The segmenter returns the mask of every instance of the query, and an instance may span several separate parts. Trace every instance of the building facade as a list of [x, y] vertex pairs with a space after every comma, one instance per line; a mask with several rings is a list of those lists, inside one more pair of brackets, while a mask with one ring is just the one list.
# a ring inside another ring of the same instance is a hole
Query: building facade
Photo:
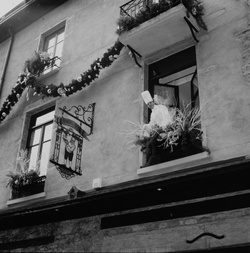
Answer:
[[[250, 190], [249, 175], [250, 137], [249, 98], [250, 94], [249, 67], [250, 60], [249, 45], [250, 30], [249, 25], [250, 4], [248, 0], [159, 1], [89, 0], [61, 1], [32, 0], [23, 2], [0, 20], [0, 68], [1, 72], [0, 101], [0, 170], [0, 250], [4, 252], [202, 252], [250, 252], [250, 211], [249, 200]], [[141, 93], [148, 90], [155, 102], [154, 108], [165, 108], [171, 117], [168, 123], [153, 123], [154, 109], [150, 110], [142, 99]]]

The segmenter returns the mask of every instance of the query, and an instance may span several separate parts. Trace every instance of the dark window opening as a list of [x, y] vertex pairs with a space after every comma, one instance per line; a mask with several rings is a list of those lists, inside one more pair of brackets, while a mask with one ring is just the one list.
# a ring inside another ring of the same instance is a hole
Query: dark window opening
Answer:
[[[158, 133], [146, 144], [145, 153], [145, 166], [148, 166], [165, 162], [199, 153], [203, 151], [201, 136], [201, 130], [199, 104], [199, 88], [197, 75], [196, 58], [195, 47], [191, 47], [182, 51], [153, 63], [149, 65], [148, 71], [149, 71], [148, 89], [154, 99], [156, 104], [162, 104], [167, 105], [168, 109], [173, 116], [174, 122], [165, 130], [167, 135], [171, 132], [171, 136], [177, 139], [171, 147], [167, 136], [163, 141], [159, 141], [159, 137]], [[197, 120], [194, 126], [192, 119], [193, 115]], [[149, 119], [151, 114], [151, 110], [148, 111]], [[178, 122], [179, 126], [173, 125]], [[181, 124], [180, 119], [182, 119]]]

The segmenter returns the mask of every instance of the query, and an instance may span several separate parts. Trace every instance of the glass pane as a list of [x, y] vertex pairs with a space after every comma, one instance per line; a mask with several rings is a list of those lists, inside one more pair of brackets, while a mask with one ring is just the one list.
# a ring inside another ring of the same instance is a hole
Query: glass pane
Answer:
[[64, 36], [64, 31], [62, 31], [62, 32], [58, 34], [57, 43], [61, 42], [62, 40], [63, 42]]
[[50, 56], [52, 59], [54, 56], [54, 47], [47, 49], [47, 52]]
[[38, 155], [38, 148], [40, 147], [36, 146], [34, 147], [32, 147], [31, 150], [30, 157], [29, 170], [34, 169], [36, 168]]
[[46, 175], [48, 162], [49, 161], [50, 145], [50, 141], [43, 144], [43, 145], [41, 157], [40, 164], [40, 176], [45, 175]]
[[52, 128], [53, 124], [49, 124], [51, 125], [47, 125], [45, 128], [44, 137], [44, 141], [50, 140], [52, 135]]
[[37, 117], [36, 121], [36, 125], [39, 125], [47, 122], [54, 119], [54, 111], [52, 111], [39, 117]]
[[183, 109], [191, 106], [191, 89], [190, 82], [187, 82], [179, 86], [179, 91], [180, 96], [179, 94], [180, 103], [180, 109]]
[[48, 38], [47, 42], [46, 45], [47, 43], [47, 48], [50, 48], [54, 46], [56, 41], [56, 37], [55, 36], [51, 38]]
[[31, 136], [29, 145], [30, 147], [35, 145], [39, 143], [40, 139], [41, 132], [41, 128], [40, 128], [38, 129], [37, 129], [31, 132]]
[[61, 57], [62, 56], [63, 42], [62, 42], [58, 44], [57, 44], [55, 52], [55, 56]]

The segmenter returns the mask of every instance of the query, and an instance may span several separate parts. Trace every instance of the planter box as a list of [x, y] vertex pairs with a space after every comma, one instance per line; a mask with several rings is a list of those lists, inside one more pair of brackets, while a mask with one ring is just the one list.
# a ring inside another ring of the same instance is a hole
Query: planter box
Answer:
[[39, 177], [37, 181], [31, 184], [28, 184], [21, 187], [18, 190], [14, 189], [12, 191], [12, 198], [10, 199], [15, 199], [24, 197], [29, 196], [43, 192], [44, 192], [44, 188], [45, 182], [46, 177], [44, 175], [43, 177]]
[[147, 166], [149, 166], [166, 162], [171, 161], [196, 154], [204, 152], [201, 142], [200, 143], [194, 144], [191, 143], [185, 146], [185, 148], [182, 148], [181, 145], [179, 145], [173, 148], [173, 150], [169, 147], [165, 149], [161, 146], [156, 148], [156, 155], [152, 155], [151, 158], [150, 156], [146, 165]]
[[[119, 41], [123, 44], [127, 46], [128, 45], [144, 57], [175, 44], [192, 36], [190, 29], [188, 25], [184, 19], [186, 16], [186, 9], [181, 3], [167, 11], [147, 21], [127, 32], [119, 36]], [[199, 28], [194, 18], [191, 15], [188, 19], [199, 32]]]

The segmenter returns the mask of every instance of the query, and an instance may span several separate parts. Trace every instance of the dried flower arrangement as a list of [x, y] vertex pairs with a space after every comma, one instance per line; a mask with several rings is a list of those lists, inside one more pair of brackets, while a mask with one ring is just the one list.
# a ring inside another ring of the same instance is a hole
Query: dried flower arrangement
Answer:
[[47, 68], [53, 67], [55, 63], [56, 59], [54, 58], [50, 58], [50, 55], [46, 52], [35, 52], [35, 55], [31, 58], [25, 61], [23, 71], [39, 77], [44, 71]]
[[8, 182], [6, 187], [8, 187], [9, 186], [12, 190], [17, 192], [21, 190], [22, 188], [23, 187], [27, 185], [31, 185], [37, 182], [40, 177], [40, 165], [39, 161], [37, 165], [34, 169], [29, 169], [29, 163], [30, 161], [28, 157], [28, 153], [27, 150], [20, 150], [19, 156], [17, 159], [17, 164], [16, 171], [8, 171], [10, 172], [6, 175], [8, 178]]
[[152, 126], [150, 132], [144, 130], [144, 126], [133, 123], [133, 130], [130, 134], [130, 136], [132, 132], [133, 136], [132, 144], [135, 146], [140, 147], [140, 149], [146, 156], [146, 162], [145, 166], [147, 166], [175, 159], [190, 155], [204, 151], [206, 148], [202, 146], [202, 140], [201, 119], [201, 109], [196, 107], [190, 109], [190, 105], [186, 105], [183, 110], [176, 108], [172, 108], [173, 118], [173, 122], [168, 125], [164, 127], [160, 127], [157, 125]]

